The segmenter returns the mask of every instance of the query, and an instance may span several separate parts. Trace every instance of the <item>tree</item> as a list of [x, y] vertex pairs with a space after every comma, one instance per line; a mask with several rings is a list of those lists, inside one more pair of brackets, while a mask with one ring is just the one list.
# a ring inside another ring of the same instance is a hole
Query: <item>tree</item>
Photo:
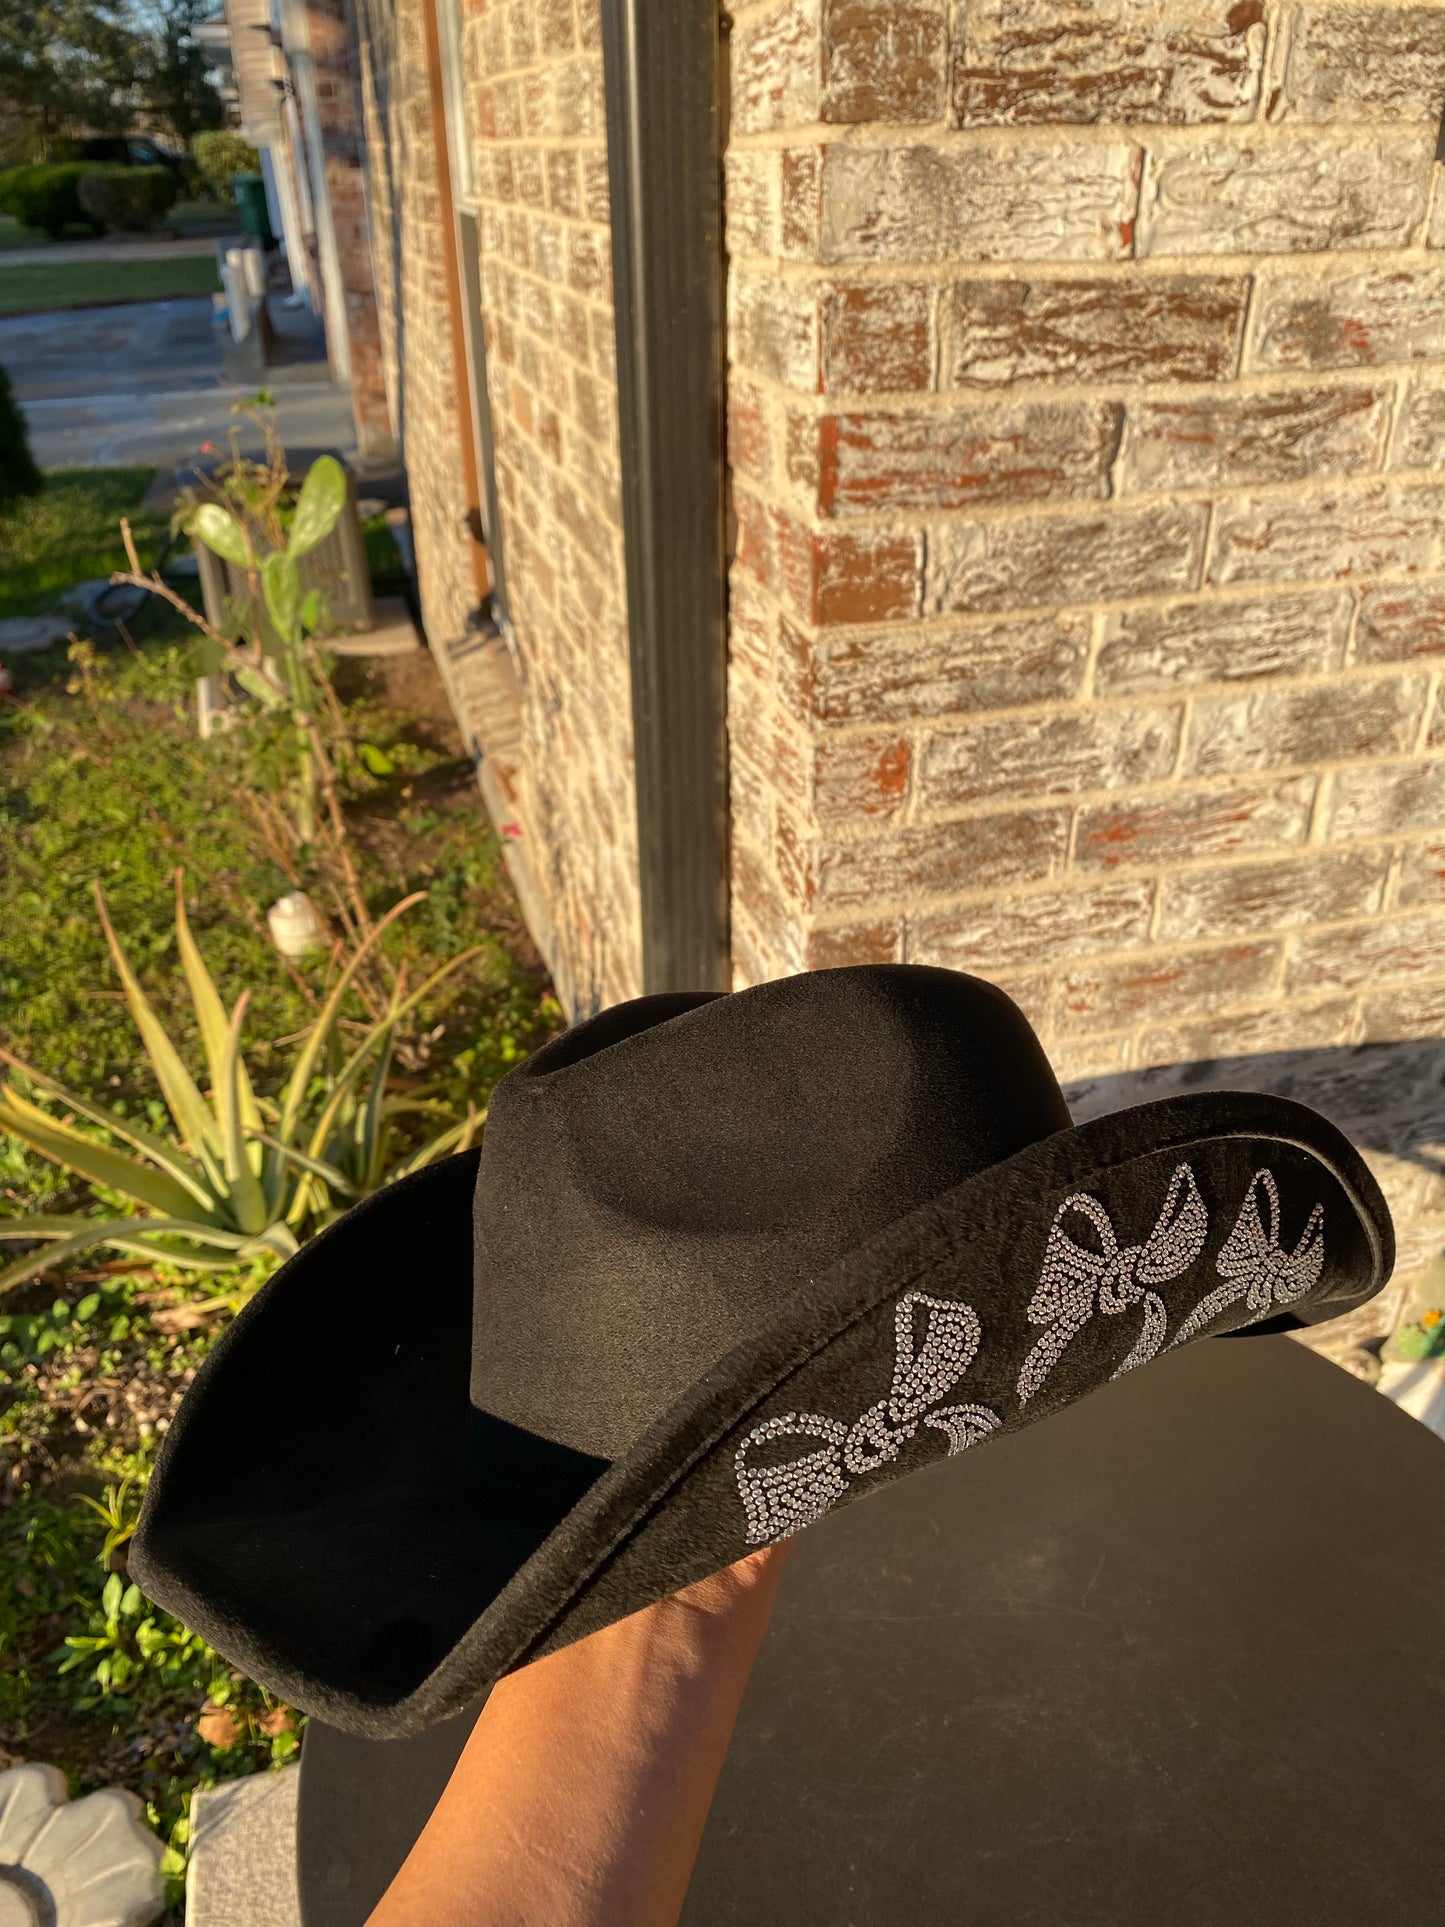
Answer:
[[196, 23], [216, 13], [218, 0], [159, 0], [145, 14], [146, 44], [138, 81], [150, 117], [170, 131], [178, 147], [187, 151], [195, 134], [223, 126], [224, 109], [219, 93], [209, 78], [209, 69], [201, 48], [192, 35]]
[[140, 45], [125, 0], [0, 0], [0, 121], [6, 129], [6, 146], [30, 148], [6, 158], [46, 160], [57, 158], [64, 139], [82, 133], [125, 133], [135, 115], [134, 77]]

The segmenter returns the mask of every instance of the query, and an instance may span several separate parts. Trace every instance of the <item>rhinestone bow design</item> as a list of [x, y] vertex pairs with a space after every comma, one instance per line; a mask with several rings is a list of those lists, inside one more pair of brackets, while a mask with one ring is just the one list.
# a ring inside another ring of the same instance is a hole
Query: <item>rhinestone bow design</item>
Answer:
[[1267, 1169], [1254, 1174], [1237, 1220], [1216, 1259], [1216, 1270], [1225, 1282], [1203, 1298], [1172, 1339], [1170, 1349], [1197, 1335], [1228, 1307], [1244, 1300], [1255, 1322], [1307, 1295], [1319, 1281], [1325, 1261], [1322, 1205], [1316, 1202], [1293, 1252], [1286, 1252], [1279, 1244], [1280, 1202], [1276, 1180]]
[[[1142, 1325], [1134, 1347], [1114, 1374], [1115, 1378], [1154, 1357], [1164, 1341], [1168, 1315], [1163, 1299], [1151, 1288], [1181, 1275], [1198, 1259], [1207, 1235], [1208, 1215], [1191, 1168], [1181, 1163], [1175, 1170], [1156, 1225], [1142, 1245], [1121, 1246], [1105, 1207], [1088, 1193], [1072, 1194], [1058, 1207], [1047, 1243], [1039, 1282], [1026, 1311], [1031, 1323], [1047, 1327], [1024, 1360], [1016, 1388], [1021, 1406], [1038, 1393], [1071, 1342], [1095, 1314], [1120, 1315], [1136, 1306], [1142, 1307]], [[1079, 1244], [1064, 1227], [1071, 1216], [1081, 1218], [1094, 1232], [1099, 1248]]]
[[[734, 1468], [747, 1523], [747, 1544], [762, 1545], [789, 1536], [823, 1516], [847, 1490], [851, 1479], [895, 1459], [923, 1424], [944, 1433], [949, 1457], [964, 1450], [1001, 1425], [997, 1413], [979, 1404], [943, 1404], [973, 1363], [982, 1336], [978, 1318], [970, 1306], [912, 1290], [899, 1299], [895, 1312], [895, 1360], [890, 1394], [865, 1410], [851, 1427], [837, 1419], [810, 1413], [789, 1413], [766, 1421], [749, 1432], [737, 1451]], [[814, 1440], [814, 1449], [775, 1465], [752, 1463], [756, 1450], [781, 1437]]]

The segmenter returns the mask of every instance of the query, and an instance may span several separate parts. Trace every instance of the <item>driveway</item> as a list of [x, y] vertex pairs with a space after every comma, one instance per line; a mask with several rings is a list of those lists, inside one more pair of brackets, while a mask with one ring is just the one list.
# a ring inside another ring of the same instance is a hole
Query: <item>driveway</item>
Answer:
[[[200, 297], [0, 318], [0, 356], [28, 422], [32, 451], [41, 468], [141, 464], [171, 465], [195, 456], [205, 440], [224, 450], [232, 423], [231, 403], [249, 390], [227, 380], [209, 298]], [[287, 356], [285, 364], [266, 371], [265, 384], [275, 394], [281, 433], [289, 451], [352, 453], [355, 446], [348, 392], [331, 381], [318, 331], [310, 316], [276, 307], [272, 310]], [[249, 432], [242, 440], [245, 452], [260, 450], [260, 437]]]

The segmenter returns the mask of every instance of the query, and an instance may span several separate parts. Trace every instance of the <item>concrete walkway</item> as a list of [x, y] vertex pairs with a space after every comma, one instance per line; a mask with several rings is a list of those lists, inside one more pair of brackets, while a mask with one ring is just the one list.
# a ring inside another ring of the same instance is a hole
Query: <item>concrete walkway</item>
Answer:
[[[195, 458], [207, 440], [224, 452], [233, 420], [230, 407], [243, 391], [227, 382], [209, 298], [200, 297], [0, 318], [0, 355], [27, 420], [33, 453], [41, 468], [152, 463], [164, 466]], [[319, 335], [310, 317], [276, 308], [277, 323], [288, 335], [286, 364], [267, 371], [264, 384], [275, 394], [280, 429], [288, 451], [352, 453], [354, 433], [348, 393], [331, 381]], [[259, 450], [261, 438], [248, 430], [241, 443], [246, 453]]]
[[[6, 268], [14, 266], [57, 265], [125, 260], [193, 258], [213, 255], [218, 235], [187, 236], [180, 238], [140, 235], [132, 237], [110, 237], [96, 240], [66, 241], [0, 251], [0, 281]], [[237, 244], [242, 238], [238, 226], [233, 232]]]

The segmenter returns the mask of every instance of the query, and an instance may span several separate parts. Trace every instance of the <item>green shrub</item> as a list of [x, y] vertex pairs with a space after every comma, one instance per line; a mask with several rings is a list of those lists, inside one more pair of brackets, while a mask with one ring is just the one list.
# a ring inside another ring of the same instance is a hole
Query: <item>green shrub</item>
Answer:
[[4, 369], [0, 366], [0, 503], [22, 496], [38, 494], [42, 486], [42, 478], [30, 452], [24, 418], [13, 397], [9, 381]]
[[178, 197], [179, 185], [174, 174], [167, 167], [104, 167], [84, 176], [79, 185], [79, 201], [87, 216], [106, 228], [133, 231], [153, 228], [166, 216]]
[[204, 131], [194, 136], [191, 143], [191, 152], [205, 185], [227, 206], [235, 205], [233, 178], [237, 174], [260, 171], [260, 157], [255, 147], [233, 132], [221, 129]]
[[84, 211], [79, 198], [80, 181], [95, 170], [94, 163], [71, 162], [42, 164], [8, 170], [0, 180], [0, 206], [25, 226], [43, 230], [53, 238], [58, 238], [67, 226], [74, 223], [97, 228], [97, 223]]

